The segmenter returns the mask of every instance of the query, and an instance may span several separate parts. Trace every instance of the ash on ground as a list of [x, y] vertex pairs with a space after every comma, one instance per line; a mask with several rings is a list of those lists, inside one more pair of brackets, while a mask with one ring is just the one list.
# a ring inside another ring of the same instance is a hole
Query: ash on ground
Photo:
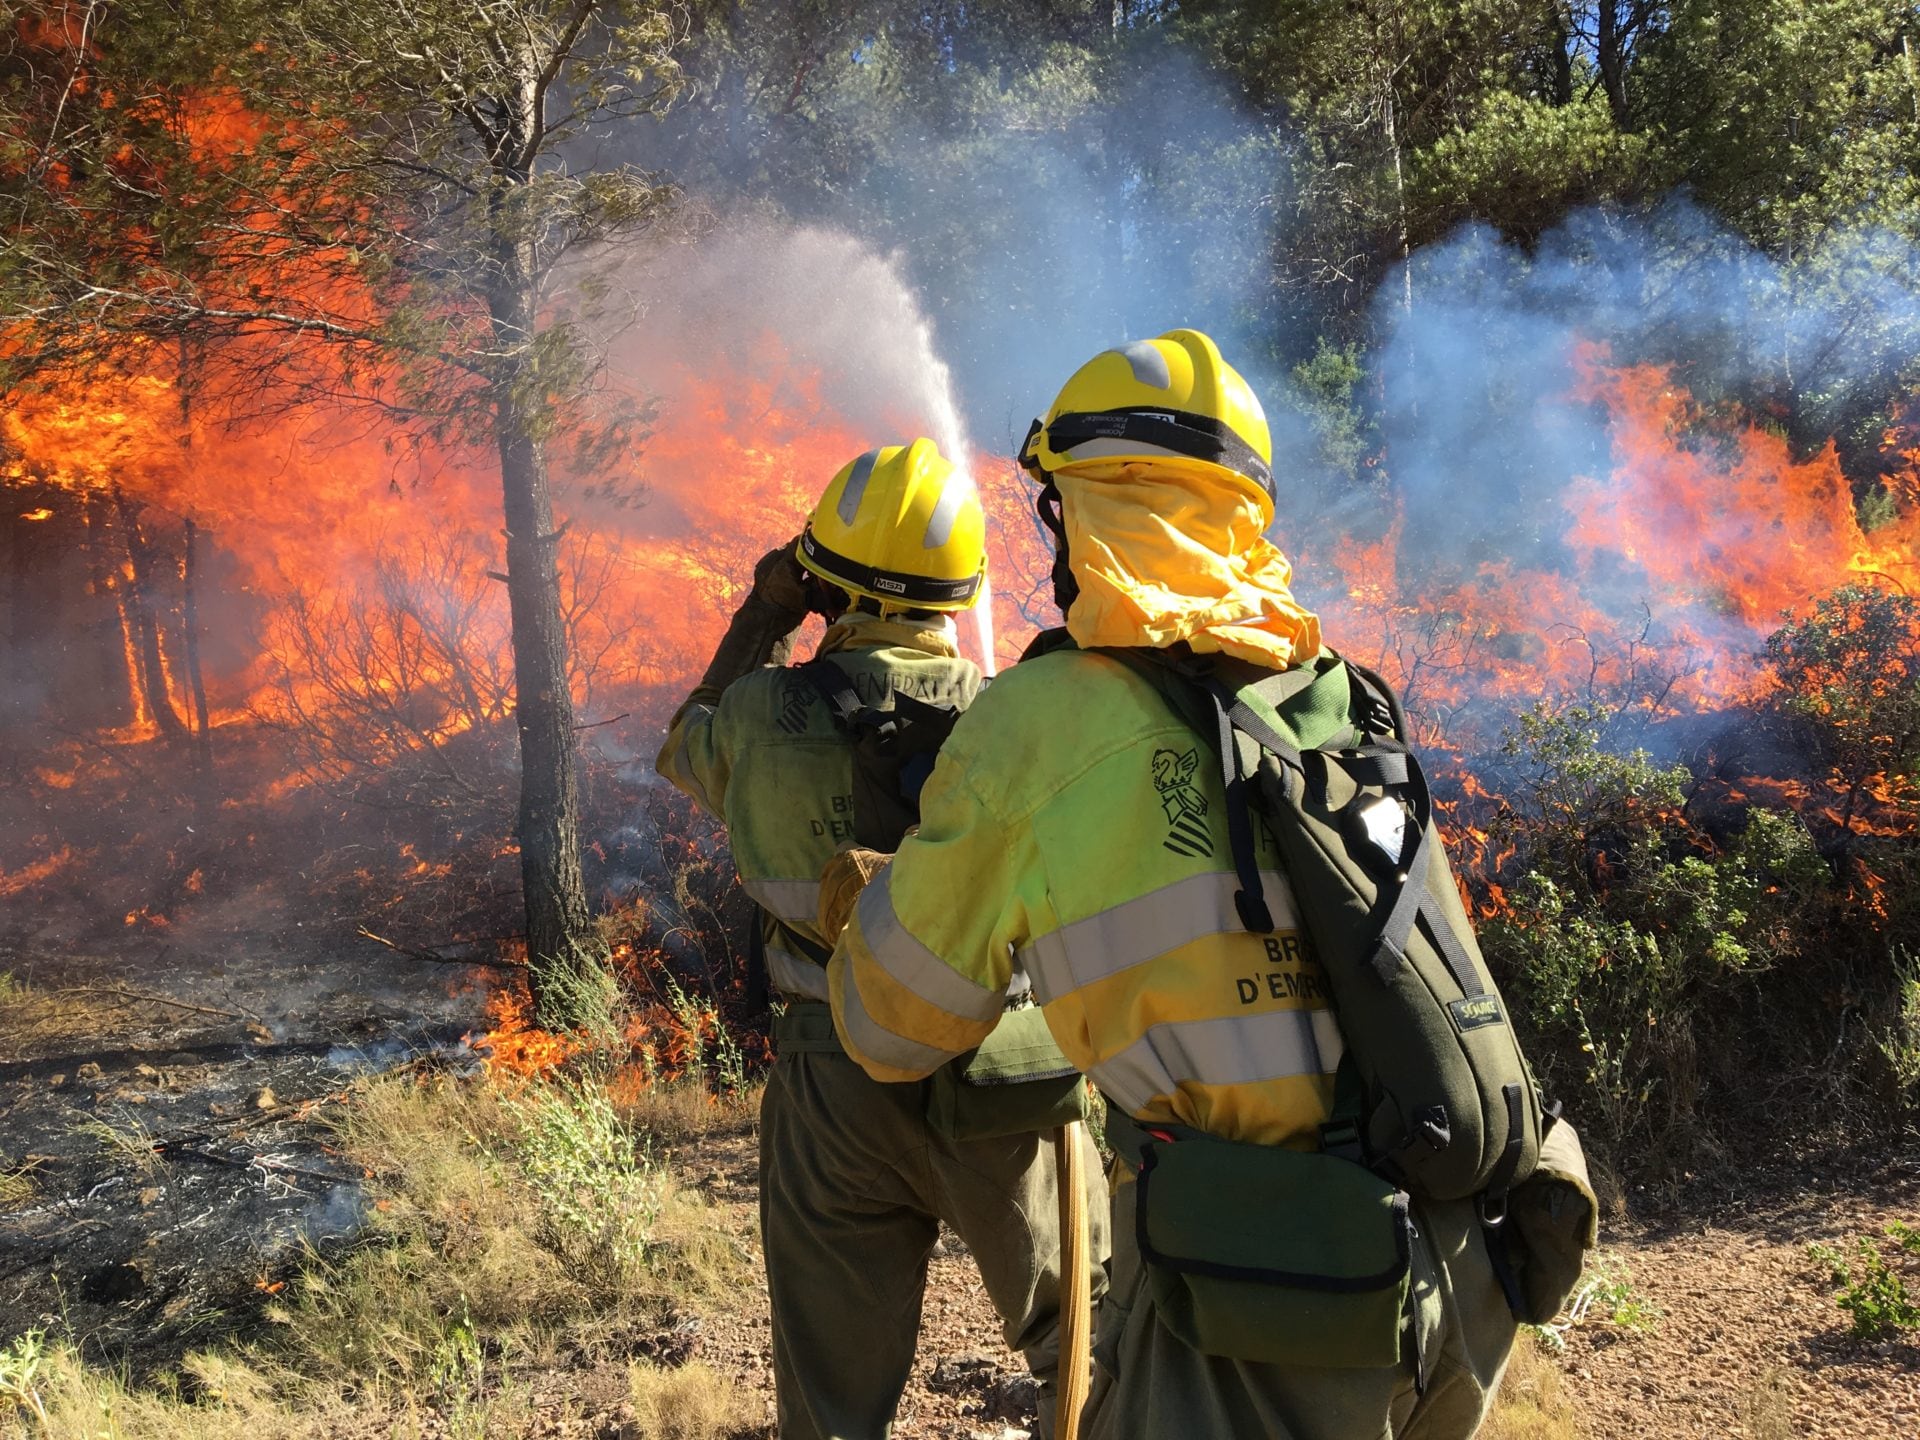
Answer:
[[0, 1034], [0, 1344], [34, 1328], [69, 1333], [92, 1355], [142, 1374], [253, 1325], [303, 1258], [351, 1244], [364, 1220], [363, 1177], [330, 1148], [329, 1113], [356, 1079], [402, 1066], [426, 1064], [463, 1069], [481, 1063], [467, 1037], [481, 1029], [484, 986], [475, 975], [432, 966], [404, 967], [365, 942], [317, 937], [236, 946], [221, 965], [155, 966], [152, 953], [24, 954], [18, 939], [0, 948], [0, 970], [29, 974], [53, 1021]]

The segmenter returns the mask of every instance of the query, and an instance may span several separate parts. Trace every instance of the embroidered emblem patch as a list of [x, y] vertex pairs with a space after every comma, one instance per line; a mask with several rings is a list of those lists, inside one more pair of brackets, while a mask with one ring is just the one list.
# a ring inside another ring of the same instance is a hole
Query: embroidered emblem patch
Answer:
[[1152, 779], [1170, 826], [1164, 845], [1169, 851], [1191, 858], [1210, 858], [1213, 854], [1213, 841], [1206, 822], [1209, 802], [1192, 783], [1199, 764], [1199, 753], [1197, 749], [1180, 754], [1170, 750], [1155, 750], [1151, 760]]
[[791, 735], [799, 735], [808, 728], [808, 709], [817, 692], [798, 674], [789, 674], [781, 688], [781, 712], [777, 722], [779, 728]]

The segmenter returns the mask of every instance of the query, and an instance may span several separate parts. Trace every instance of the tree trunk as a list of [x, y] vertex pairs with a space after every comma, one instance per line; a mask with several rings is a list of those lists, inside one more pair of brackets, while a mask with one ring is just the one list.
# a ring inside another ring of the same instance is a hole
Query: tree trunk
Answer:
[[1612, 116], [1617, 129], [1623, 132], [1631, 129], [1626, 87], [1626, 49], [1630, 36], [1622, 29], [1618, 10], [1619, 0], [1598, 0], [1597, 61]]
[[[198, 541], [200, 530], [191, 516], [184, 519], [184, 543], [181, 572], [182, 584], [182, 618], [188, 690], [193, 709], [195, 763], [198, 774], [196, 802], [205, 805], [211, 798], [212, 755], [209, 718], [200, 653], [197, 597]], [[180, 414], [182, 451], [190, 463], [194, 448], [192, 401], [195, 375], [193, 350], [188, 336], [183, 332], [178, 339], [177, 394]]]
[[119, 728], [137, 720], [138, 707], [136, 691], [139, 682], [130, 622], [116, 562], [111, 556], [102, 496], [90, 489], [82, 503], [88, 573], [88, 594], [96, 600], [95, 614], [89, 625], [90, 653], [100, 698], [95, 704], [96, 723], [108, 728]]
[[23, 735], [29, 712], [30, 679], [26, 656], [28, 628], [27, 611], [29, 601], [27, 528], [30, 523], [20, 517], [14, 490], [0, 490], [0, 501], [6, 502], [0, 513], [0, 523], [7, 525], [9, 562], [6, 604], [6, 664], [0, 671], [0, 679], [4, 679], [4, 693], [0, 693], [0, 771], [4, 771], [10, 783], [17, 784], [21, 776]]
[[211, 777], [212, 761], [209, 714], [200, 655], [196, 581], [199, 528], [191, 517], [184, 524], [183, 589], [183, 626], [185, 633], [185, 660], [195, 728], [195, 760], [203, 785]]
[[526, 175], [503, 172], [493, 211], [495, 236], [488, 299], [498, 361], [493, 397], [493, 420], [501, 467], [516, 696], [515, 713], [522, 767], [518, 825], [527, 934], [529, 977], [537, 1022], [549, 1030], [604, 1026], [613, 994], [607, 948], [592, 923], [581, 866], [576, 740], [565, 628], [556, 556], [557, 542], [545, 456], [539, 438], [544, 397], [530, 357], [536, 322], [533, 247], [517, 232], [508, 194]]
[[162, 736], [168, 739], [184, 738], [187, 730], [171, 701], [161, 646], [158, 619], [153, 603], [152, 556], [138, 522], [138, 509], [128, 501], [117, 483], [111, 490], [129, 559], [130, 577], [126, 593], [127, 610], [133, 629], [140, 680], [148, 709]]
[[[1395, 78], [1407, 59], [1399, 9], [1390, 6], [1388, 18], [1393, 23], [1390, 33], [1379, 16], [1374, 27], [1375, 60], [1380, 76], [1380, 97], [1383, 137], [1387, 149], [1395, 191], [1396, 213], [1396, 239], [1401, 272], [1400, 301], [1404, 323], [1410, 327], [1415, 311], [1415, 288], [1412, 262], [1411, 227]], [[1418, 393], [1416, 385], [1409, 384], [1409, 395]], [[1409, 358], [1418, 352], [1416, 347], [1409, 347]], [[1411, 404], [1407, 413], [1418, 413]]]
[[1558, 107], [1571, 106], [1574, 96], [1573, 57], [1573, 30], [1567, 0], [1552, 0], [1554, 42], [1552, 90], [1553, 102]]

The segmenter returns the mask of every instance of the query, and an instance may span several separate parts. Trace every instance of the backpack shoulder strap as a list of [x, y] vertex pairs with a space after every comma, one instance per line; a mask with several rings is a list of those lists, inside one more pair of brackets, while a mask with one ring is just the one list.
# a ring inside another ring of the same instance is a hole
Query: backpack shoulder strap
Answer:
[[1358, 725], [1366, 732], [1382, 734], [1404, 743], [1409, 740], [1409, 730], [1404, 711], [1397, 695], [1389, 684], [1375, 671], [1342, 654], [1341, 659], [1348, 671], [1352, 693], [1352, 708]]

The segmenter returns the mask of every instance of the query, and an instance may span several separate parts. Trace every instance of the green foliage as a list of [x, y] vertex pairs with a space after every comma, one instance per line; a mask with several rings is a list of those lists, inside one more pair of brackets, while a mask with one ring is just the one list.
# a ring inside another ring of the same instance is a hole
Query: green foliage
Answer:
[[1517, 770], [1508, 810], [1495, 825], [1499, 840], [1512, 847], [1518, 880], [1505, 891], [1506, 905], [1480, 926], [1483, 950], [1511, 989], [1515, 1010], [1537, 1034], [1532, 1054], [1548, 1081], [1590, 1128], [1597, 1149], [1618, 1165], [1631, 1153], [1653, 1169], [1684, 1161], [1699, 1124], [1705, 1021], [1752, 994], [1771, 968], [1797, 956], [1808, 915], [1830, 878], [1802, 824], [1794, 817], [1756, 809], [1731, 845], [1717, 847], [1686, 818], [1684, 797], [1692, 778], [1684, 767], [1657, 768], [1642, 751], [1616, 755], [1602, 746], [1606, 710], [1542, 705], [1523, 716], [1504, 748]]
[[577, 1279], [614, 1292], [630, 1286], [647, 1263], [653, 1232], [665, 1199], [665, 1175], [619, 1118], [603, 1086], [562, 1078], [531, 1090], [508, 1104], [521, 1125], [517, 1141], [518, 1164], [541, 1202], [540, 1234]]
[[688, 1047], [683, 1069], [692, 1083], [706, 1087], [715, 1099], [725, 1100], [741, 1095], [747, 1086], [748, 1066], [741, 1043], [716, 1003], [711, 998], [688, 992], [677, 981], [669, 979], [669, 1010]]
[[1591, 1253], [1580, 1282], [1560, 1316], [1547, 1324], [1526, 1327], [1540, 1344], [1553, 1354], [1564, 1353], [1568, 1333], [1581, 1326], [1595, 1324], [1636, 1331], [1651, 1329], [1661, 1319], [1661, 1311], [1641, 1294], [1635, 1285], [1630, 1267], [1620, 1252], [1602, 1249]]
[[1876, 486], [1860, 500], [1858, 507], [1859, 521], [1862, 532], [1869, 535], [1885, 529], [1900, 517], [1900, 506], [1894, 496], [1883, 486]]
[[1642, 132], [1623, 132], [1616, 126], [1602, 92], [1588, 87], [1581, 98], [1566, 104], [1503, 89], [1485, 95], [1460, 128], [1441, 136], [1418, 157], [1415, 182], [1423, 205], [1440, 214], [1477, 216], [1514, 238], [1534, 239], [1580, 205], [1638, 197], [1650, 189], [1657, 175], [1653, 138]]
[[[1856, 1339], [1871, 1341], [1889, 1338], [1903, 1331], [1920, 1328], [1920, 1306], [1908, 1289], [1905, 1279], [1892, 1268], [1883, 1252], [1871, 1237], [1858, 1237], [1851, 1257], [1831, 1246], [1819, 1245], [1809, 1246], [1809, 1255], [1827, 1270], [1831, 1284], [1837, 1288], [1836, 1303], [1851, 1317], [1851, 1332]], [[1909, 1255], [1920, 1249], [1915, 1243], [1916, 1231], [1897, 1221], [1885, 1231]]]
[[1600, 1251], [1593, 1254], [1588, 1271], [1569, 1306], [1574, 1322], [1597, 1320], [1623, 1329], [1644, 1330], [1652, 1327], [1660, 1317], [1660, 1311], [1636, 1289], [1630, 1267], [1618, 1252]]
[[1920, 966], [1912, 955], [1903, 951], [1894, 955], [1895, 991], [1890, 1020], [1877, 1039], [1876, 1047], [1884, 1063], [1896, 1106], [1909, 1113], [1920, 1113]]
[[0, 1350], [0, 1400], [7, 1408], [32, 1414], [44, 1428], [47, 1422], [47, 1414], [37, 1384], [41, 1368], [46, 1356], [44, 1332], [28, 1329]]
[[1670, 23], [1649, 42], [1637, 66], [1650, 124], [1660, 132], [1675, 178], [1689, 185], [1717, 213], [1772, 253], [1800, 254], [1816, 248], [1832, 226], [1863, 221], [1915, 235], [1920, 202], [1911, 158], [1920, 139], [1920, 112], [1908, 45], [1915, 29], [1912, 8], [1900, 0], [1682, 0], [1669, 6]]
[[1328, 473], [1350, 481], [1358, 479], [1369, 448], [1378, 443], [1377, 432], [1357, 400], [1356, 391], [1367, 374], [1359, 345], [1334, 346], [1323, 336], [1318, 338], [1313, 357], [1293, 367], [1292, 376], [1297, 392], [1316, 425], [1320, 464]]

